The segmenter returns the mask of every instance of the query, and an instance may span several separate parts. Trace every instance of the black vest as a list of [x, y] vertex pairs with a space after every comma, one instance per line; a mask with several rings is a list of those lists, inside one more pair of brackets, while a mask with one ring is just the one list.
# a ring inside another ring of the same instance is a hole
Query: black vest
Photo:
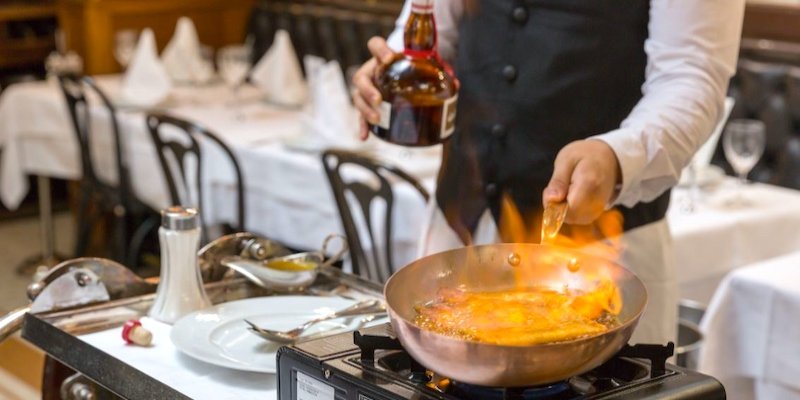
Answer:
[[[461, 82], [459, 97], [456, 132], [446, 144], [438, 182], [437, 200], [449, 223], [465, 240], [473, 232], [482, 213], [488, 206], [497, 220], [500, 210], [501, 195], [509, 195], [527, 220], [541, 213], [541, 193], [551, 177], [555, 156], [560, 149], [570, 142], [617, 129], [641, 97], [647, 60], [643, 44], [648, 35], [649, 0], [464, 0], [466, 11], [460, 24], [455, 71]], [[652, 202], [630, 208], [619, 207], [625, 218], [625, 230], [664, 218], [668, 204], [669, 192]]]

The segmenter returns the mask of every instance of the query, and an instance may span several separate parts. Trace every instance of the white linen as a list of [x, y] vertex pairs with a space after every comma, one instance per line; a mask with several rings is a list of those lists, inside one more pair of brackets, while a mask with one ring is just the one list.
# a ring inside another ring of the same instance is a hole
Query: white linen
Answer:
[[[707, 304], [718, 284], [726, 274], [738, 268], [800, 250], [800, 237], [797, 233], [800, 225], [800, 192], [770, 185], [754, 183], [740, 189], [734, 178], [728, 178], [714, 191], [706, 193], [701, 197], [694, 213], [686, 213], [680, 209], [690, 191], [682, 188], [673, 190], [672, 204], [667, 216], [674, 240], [677, 274], [682, 298], [687, 298]], [[749, 207], [733, 207], [725, 205], [726, 201], [734, 197], [737, 191], [755, 204]]]
[[141, 34], [133, 57], [123, 79], [121, 94], [121, 101], [126, 104], [143, 107], [151, 107], [166, 99], [171, 89], [171, 83], [168, 73], [158, 57], [154, 34], [151, 29], [147, 28]]
[[277, 384], [276, 375], [238, 371], [208, 364], [185, 355], [175, 348], [170, 339], [171, 326], [143, 316], [140, 320], [144, 327], [153, 333], [153, 347], [143, 347], [126, 344], [120, 337], [120, 328], [116, 328], [89, 334], [77, 336], [79, 339], [159, 381], [190, 398], [199, 399], [207, 398], [236, 400], [247, 399], [277, 399]]
[[250, 80], [263, 91], [267, 100], [279, 104], [290, 106], [298, 106], [304, 103], [307, 97], [307, 86], [304, 80], [298, 59], [289, 35], [285, 30], [278, 30], [275, 34], [273, 44], [253, 68], [250, 74]]
[[167, 72], [173, 81], [187, 83], [200, 83], [208, 81], [213, 75], [213, 68], [208, 61], [204, 60], [201, 53], [201, 46], [195, 26], [192, 20], [187, 17], [181, 17], [177, 22], [175, 32], [162, 53], [162, 60]]
[[[608, 143], [616, 153], [622, 172], [622, 187], [615, 204], [631, 206], [641, 201], [650, 201], [678, 182], [681, 172], [697, 149], [703, 144], [711, 133], [720, 115], [729, 80], [734, 74], [738, 55], [745, 0], [710, 0], [694, 1], [650, 0], [649, 38], [644, 42], [648, 60], [642, 98], [619, 129], [595, 137]], [[458, 43], [458, 25], [466, 4], [460, 0], [442, 0], [434, 2], [434, 13], [437, 20], [438, 45], [443, 57], [454, 61]], [[411, 1], [407, 0], [393, 32], [389, 38], [389, 44], [396, 50], [402, 49], [402, 33], [410, 8]]]
[[[713, 375], [727, 386], [740, 388], [728, 393], [728, 399], [800, 399], [800, 382], [796, 379], [800, 372], [800, 321], [797, 317], [800, 313], [800, 251], [733, 271], [724, 281], [715, 295], [701, 325], [705, 338], [698, 362], [699, 371]], [[741, 390], [749, 386], [750, 390]]]
[[304, 60], [308, 78], [310, 92], [311, 110], [310, 127], [315, 139], [329, 146], [338, 147], [354, 148], [364, 144], [358, 138], [358, 116], [357, 111], [351, 102], [340, 64], [335, 60], [327, 62], [315, 56], [306, 56]]

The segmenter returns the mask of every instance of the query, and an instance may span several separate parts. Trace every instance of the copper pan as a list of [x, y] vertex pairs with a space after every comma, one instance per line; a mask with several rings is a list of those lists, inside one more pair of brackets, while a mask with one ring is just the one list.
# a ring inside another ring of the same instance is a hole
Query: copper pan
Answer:
[[[390, 278], [385, 287], [387, 307], [394, 331], [406, 350], [419, 362], [430, 370], [459, 382], [494, 387], [512, 387], [542, 385], [563, 380], [595, 368], [611, 357], [627, 343], [647, 303], [647, 294], [643, 283], [632, 273], [623, 267], [607, 260], [572, 251], [534, 244], [497, 244], [457, 249], [432, 255], [418, 260], [403, 268]], [[623, 304], [619, 318], [621, 325], [600, 335], [570, 341], [526, 346], [507, 346], [463, 340], [421, 329], [413, 323], [416, 312], [414, 307], [433, 300], [440, 288], [462, 288], [478, 290], [502, 290], [518, 287], [518, 276], [523, 276], [534, 286], [561, 288], [567, 285], [573, 289], [593, 290], [599, 278], [610, 278], [620, 288]], [[511, 254], [519, 255], [519, 265], [513, 266], [508, 262]], [[568, 264], [577, 261], [579, 268], [576, 272], [569, 271]]]

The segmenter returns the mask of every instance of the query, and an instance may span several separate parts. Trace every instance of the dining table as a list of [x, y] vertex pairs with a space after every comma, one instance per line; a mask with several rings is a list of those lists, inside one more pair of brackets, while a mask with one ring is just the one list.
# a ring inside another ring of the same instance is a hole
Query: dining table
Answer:
[[[163, 111], [202, 125], [218, 136], [235, 154], [243, 172], [246, 210], [245, 229], [262, 234], [294, 248], [317, 250], [329, 234], [342, 232], [338, 211], [320, 157], [322, 149], [342, 148], [368, 155], [382, 162], [398, 165], [418, 179], [422, 185], [432, 189], [438, 169], [441, 147], [411, 149], [393, 145], [372, 138], [362, 143], [349, 139], [344, 132], [340, 141], [334, 141], [314, 132], [313, 113], [308, 107], [291, 108], [266, 102], [258, 88], [248, 85], [243, 86], [237, 100], [229, 87], [220, 82], [198, 85], [181, 85], [174, 87], [166, 100], [148, 109], [128, 105], [120, 99], [121, 75], [95, 77], [97, 84], [114, 103], [131, 175], [131, 184], [136, 197], [155, 210], [169, 206], [169, 194], [154, 146], [145, 122], [145, 114], [151, 110]], [[71, 180], [79, 180], [82, 174], [76, 136], [72, 130], [66, 103], [55, 79], [19, 84], [7, 88], [0, 97], [0, 200], [9, 209], [16, 209], [29, 191], [27, 176], [34, 175]], [[234, 223], [236, 219], [234, 174], [219, 148], [203, 147], [204, 208], [201, 212], [207, 224]], [[412, 186], [402, 181], [393, 184], [396, 215], [392, 222], [396, 265], [401, 265], [415, 258], [418, 236], [423, 221], [400, 216], [413, 214], [427, 205]], [[108, 111], [97, 102], [91, 108], [92, 156], [100, 179], [113, 184], [116, 180], [111, 142], [111, 128]], [[351, 171], [350, 176], [363, 176], [364, 171]]]
[[719, 379], [728, 389], [729, 400], [769, 400], [773, 399], [792, 400], [800, 399], [800, 382], [796, 379], [800, 372], [800, 318], [800, 251], [765, 260], [733, 271], [725, 277], [715, 294], [703, 319], [701, 326], [705, 339], [698, 358], [698, 369]]
[[[392, 145], [372, 137], [365, 142], [349, 140], [333, 141], [314, 131], [314, 112], [307, 107], [289, 108], [267, 102], [257, 88], [247, 85], [242, 90], [240, 102], [235, 105], [231, 90], [220, 81], [207, 84], [175, 86], [167, 99], [155, 108], [204, 125], [218, 135], [233, 151], [242, 166], [246, 198], [245, 228], [300, 249], [318, 249], [327, 234], [343, 232], [337, 208], [319, 155], [325, 148], [344, 147], [400, 167], [433, 192], [441, 157], [441, 147], [411, 148]], [[800, 235], [794, 234], [800, 223], [800, 191], [762, 183], [739, 184], [734, 178], [718, 174], [717, 179], [700, 181], [695, 187], [679, 186], [672, 190], [672, 200], [667, 219], [672, 235], [676, 275], [682, 297], [707, 304], [723, 277], [737, 268], [800, 250]], [[27, 175], [35, 175], [74, 180], [81, 176], [77, 142], [56, 80], [13, 84], [0, 95], [0, 202], [14, 210], [27, 194]], [[117, 112], [130, 165], [132, 185], [136, 196], [155, 210], [169, 205], [167, 190], [145, 122], [146, 109], [132, 107], [120, 102]], [[392, 234], [395, 267], [399, 267], [416, 258], [427, 206], [417, 192], [406, 182], [391, 183], [395, 195]], [[233, 174], [217, 149], [211, 149], [204, 163], [204, 185], [209, 188], [202, 212], [208, 223], [234, 222], [236, 217]], [[92, 107], [92, 130], [95, 158], [102, 179], [114, 182], [108, 114], [101, 106]], [[119, 98], [121, 75], [96, 76], [99, 86], [113, 99]], [[737, 192], [746, 197], [749, 204], [734, 206], [727, 203]], [[364, 177], [354, 170], [351, 179]], [[244, 118], [237, 118], [237, 107]]]

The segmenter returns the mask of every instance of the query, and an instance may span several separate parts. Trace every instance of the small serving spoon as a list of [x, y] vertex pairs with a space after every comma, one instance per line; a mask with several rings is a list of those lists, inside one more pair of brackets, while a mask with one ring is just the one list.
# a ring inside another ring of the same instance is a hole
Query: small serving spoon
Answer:
[[315, 324], [325, 321], [339, 318], [353, 316], [386, 313], [385, 305], [379, 300], [372, 299], [362, 301], [339, 311], [310, 320], [295, 328], [288, 331], [280, 331], [265, 329], [246, 319], [244, 321], [250, 326], [248, 329], [261, 337], [274, 342], [284, 344], [290, 344], [296, 342], [302, 335], [305, 331]]
[[565, 200], [564, 202], [551, 203], [547, 204], [544, 210], [543, 215], [540, 244], [547, 244], [556, 238], [562, 226], [568, 210], [568, 204]]

